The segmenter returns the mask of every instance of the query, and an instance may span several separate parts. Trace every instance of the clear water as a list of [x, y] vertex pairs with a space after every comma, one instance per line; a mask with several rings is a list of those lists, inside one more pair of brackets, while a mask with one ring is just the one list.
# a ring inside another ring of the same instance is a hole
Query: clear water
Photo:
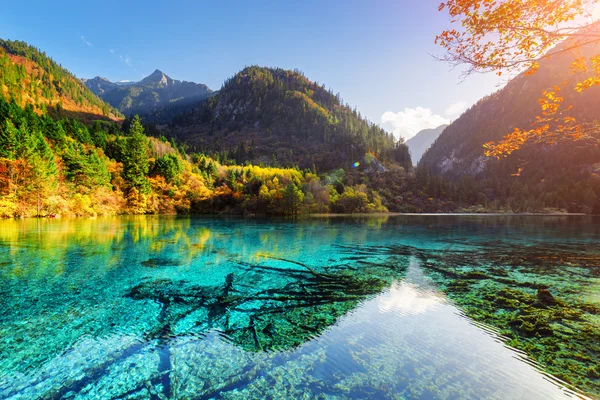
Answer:
[[[17, 399], [183, 399], [328, 398], [544, 399], [600, 395], [600, 385], [594, 374], [600, 352], [600, 267], [600, 220], [589, 217], [402, 216], [359, 218], [325, 218], [294, 222], [233, 219], [164, 217], [130, 217], [101, 219], [0, 221], [0, 398]], [[551, 305], [539, 304], [538, 288], [547, 288], [555, 299]]]

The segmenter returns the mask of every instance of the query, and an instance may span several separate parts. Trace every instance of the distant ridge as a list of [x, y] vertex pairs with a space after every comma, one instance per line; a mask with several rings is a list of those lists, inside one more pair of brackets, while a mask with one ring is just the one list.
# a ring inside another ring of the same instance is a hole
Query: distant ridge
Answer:
[[91, 91], [126, 115], [151, 113], [162, 107], [181, 105], [196, 101], [200, 101], [211, 95], [212, 90], [203, 84], [177, 80], [173, 79], [157, 68], [153, 73], [138, 82], [123, 81], [113, 82], [105, 78], [98, 76], [94, 78], [82, 80]]
[[406, 143], [409, 148], [413, 165], [417, 165], [424, 154], [427, 150], [435, 141], [448, 125], [444, 124], [436, 128], [430, 129], [425, 129], [419, 132], [413, 137], [406, 142]]

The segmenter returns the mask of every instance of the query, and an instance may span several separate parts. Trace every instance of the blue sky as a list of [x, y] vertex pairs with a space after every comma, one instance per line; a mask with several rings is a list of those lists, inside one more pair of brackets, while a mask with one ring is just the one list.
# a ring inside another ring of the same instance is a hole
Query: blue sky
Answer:
[[0, 16], [0, 38], [23, 40], [41, 49], [79, 77], [103, 76], [113, 80], [138, 80], [159, 68], [173, 78], [204, 83], [217, 90], [225, 80], [247, 65], [255, 64], [301, 70], [311, 79], [330, 87], [364, 115], [400, 135], [409, 136], [419, 129], [454, 119], [467, 106], [498, 88], [499, 81], [495, 76], [474, 75], [461, 84], [458, 70], [451, 70], [449, 65], [435, 61], [431, 55], [441, 53], [433, 38], [448, 25], [448, 17], [436, 10], [440, 0], [300, 1], [120, 1], [106, 0], [101, 2], [69, 1], [52, 2], [35, 0], [16, 2], [4, 6]]

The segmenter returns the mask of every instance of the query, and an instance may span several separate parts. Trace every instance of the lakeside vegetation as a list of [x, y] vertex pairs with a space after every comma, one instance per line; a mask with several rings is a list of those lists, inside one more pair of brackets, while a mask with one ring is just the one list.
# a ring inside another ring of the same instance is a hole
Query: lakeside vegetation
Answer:
[[[483, 190], [474, 181], [467, 179], [455, 183], [430, 174], [424, 169], [408, 170], [393, 164], [381, 171], [374, 167], [382, 165], [370, 152], [363, 156], [362, 168], [333, 170], [319, 175], [315, 170], [249, 163], [238, 164], [224, 154], [187, 153], [184, 146], [166, 138], [146, 136], [143, 126], [137, 116], [122, 125], [104, 121], [87, 124], [65, 117], [56, 120], [47, 114], [38, 115], [30, 105], [22, 109], [14, 100], [0, 99], [0, 198], [0, 217], [90, 216], [130, 214], [221, 213], [255, 215], [295, 215], [313, 213], [434, 212], [549, 212], [566, 210], [544, 208], [543, 200], [525, 186], [509, 185], [504, 199], [490, 201]], [[593, 204], [587, 209], [576, 208], [568, 210], [589, 212]], [[583, 197], [582, 201], [595, 200], [592, 195]]]
[[0, 99], [0, 118], [3, 122], [0, 133], [0, 217], [37, 217], [62, 215], [85, 216], [128, 214], [216, 213], [220, 212], [295, 215], [304, 212], [386, 212], [379, 195], [365, 185], [343, 185], [344, 172], [340, 170], [324, 177], [317, 176], [314, 171], [251, 165], [224, 165], [217, 160], [202, 154], [188, 154], [174, 142], [169, 142], [164, 138], [147, 137], [139, 118], [135, 117], [125, 123], [122, 130], [115, 124], [97, 121], [91, 127], [66, 117], [56, 121], [48, 115], [38, 116], [30, 105], [23, 109], [14, 102]]

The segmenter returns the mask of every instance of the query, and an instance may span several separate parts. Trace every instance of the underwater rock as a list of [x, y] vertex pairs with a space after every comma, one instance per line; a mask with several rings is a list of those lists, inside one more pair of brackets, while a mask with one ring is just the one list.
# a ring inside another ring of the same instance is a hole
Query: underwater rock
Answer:
[[508, 323], [514, 328], [521, 334], [526, 337], [549, 337], [553, 335], [553, 330], [545, 319], [539, 316], [535, 315], [522, 315]]
[[462, 277], [465, 279], [480, 280], [485, 279], [489, 279], [490, 277], [486, 274], [484, 272], [478, 271], [472, 271], [465, 273]]
[[552, 295], [548, 289], [538, 289], [537, 296], [537, 303], [538, 303], [544, 306], [552, 306], [557, 304], [556, 300], [553, 295]]
[[140, 263], [142, 266], [150, 268], [168, 267], [173, 266], [183, 266], [184, 262], [180, 260], [175, 259], [163, 258], [151, 258], [147, 260]]

